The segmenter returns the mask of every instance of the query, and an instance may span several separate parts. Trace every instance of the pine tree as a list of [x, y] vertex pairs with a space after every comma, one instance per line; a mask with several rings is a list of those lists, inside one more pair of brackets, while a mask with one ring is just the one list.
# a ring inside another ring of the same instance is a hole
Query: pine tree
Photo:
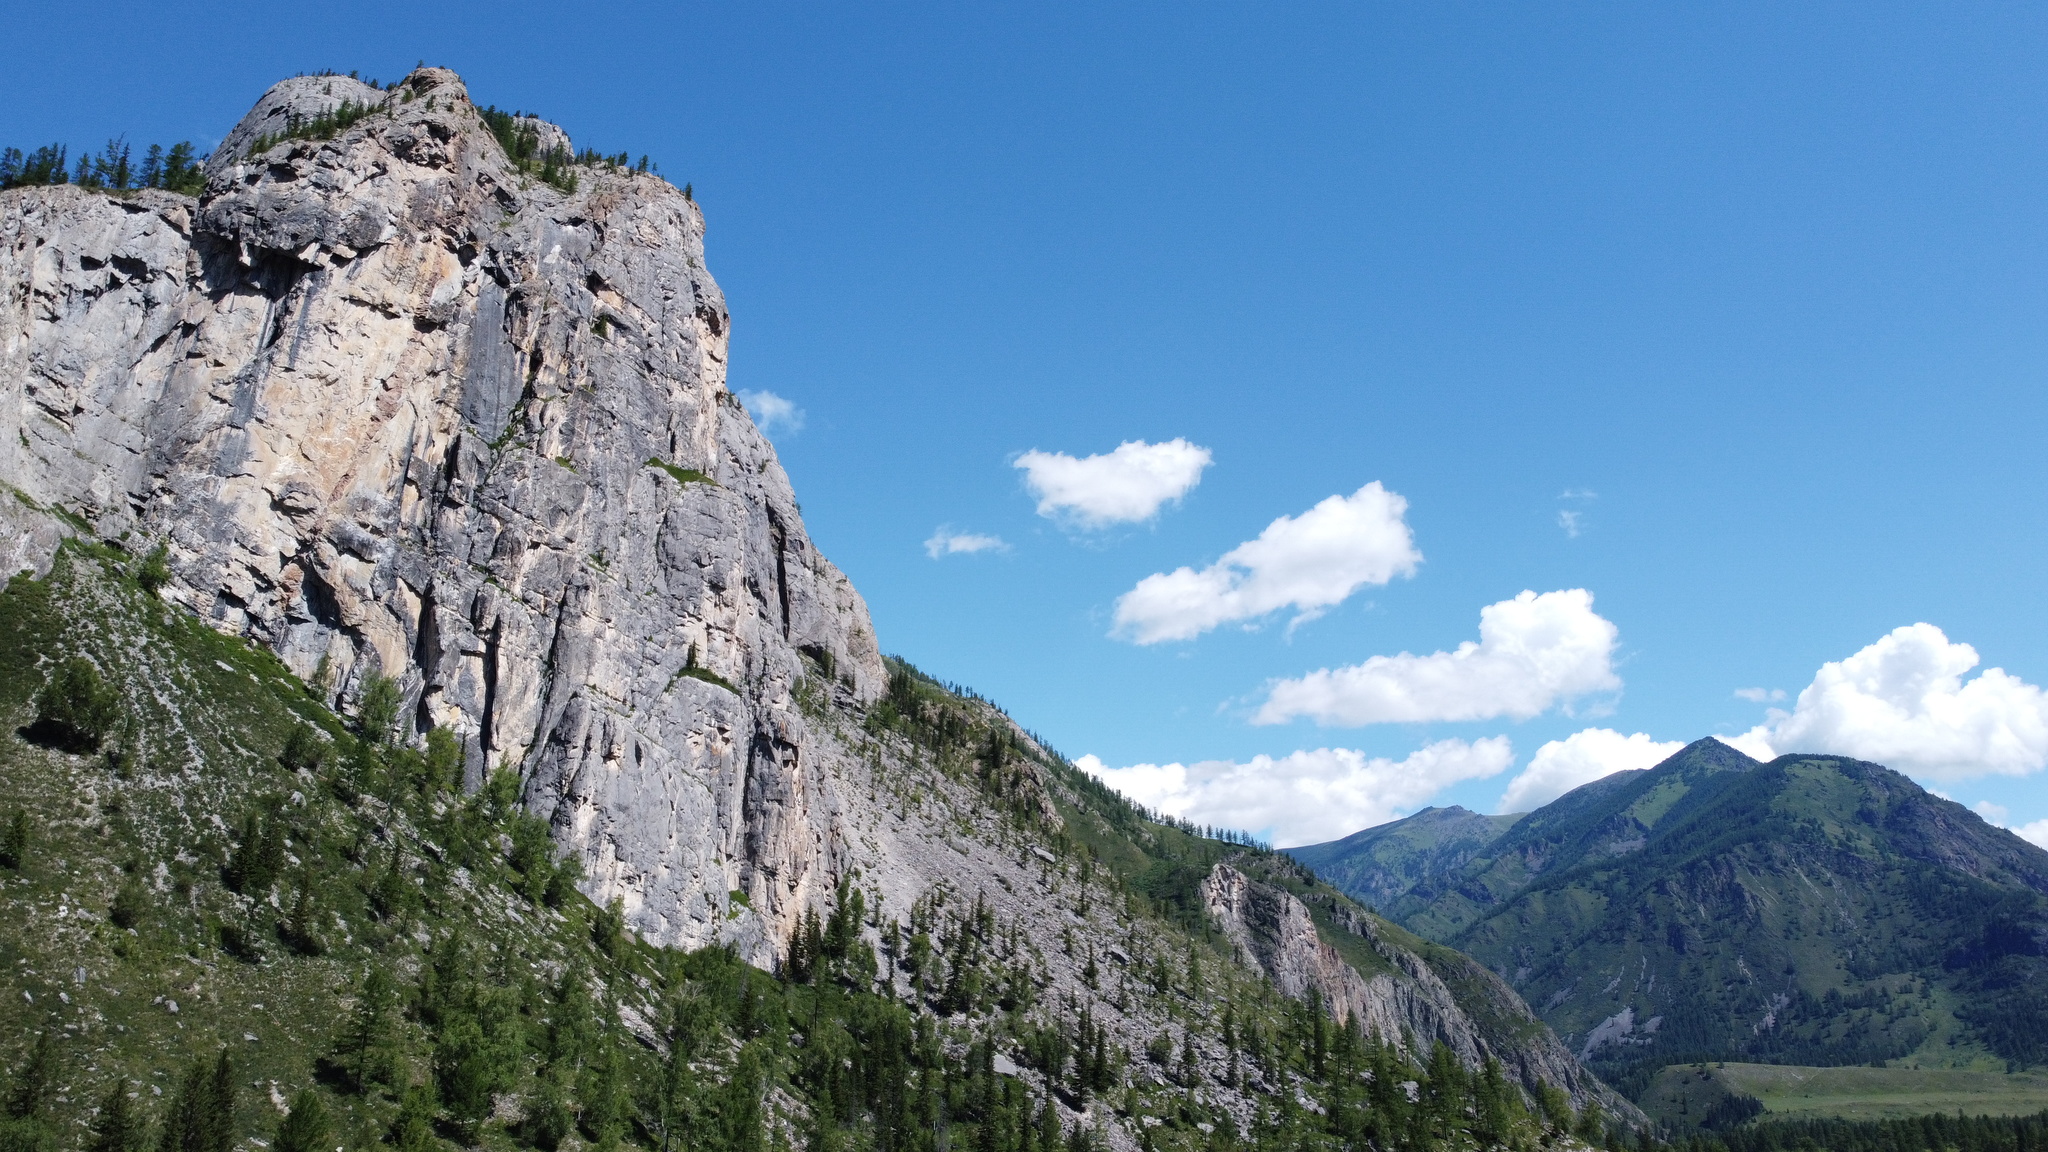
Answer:
[[334, 1059], [353, 1089], [363, 1093], [378, 1085], [393, 1085], [396, 1080], [396, 1059], [392, 1020], [395, 992], [392, 982], [381, 967], [371, 967], [359, 992], [355, 1008], [336, 1045]]
[[303, 876], [297, 886], [297, 894], [290, 910], [280, 927], [280, 936], [291, 949], [300, 955], [309, 957], [320, 956], [325, 950], [325, 944], [318, 932], [318, 910], [312, 898], [310, 876]]
[[195, 157], [193, 145], [187, 140], [172, 146], [165, 158], [161, 186], [167, 190], [187, 195], [195, 195], [203, 189], [204, 183], [203, 169]]
[[332, 1145], [332, 1126], [325, 1103], [317, 1091], [309, 1088], [300, 1091], [291, 1100], [288, 1113], [280, 1123], [272, 1146], [275, 1152], [327, 1152]]
[[23, 869], [27, 860], [30, 837], [30, 823], [26, 809], [16, 809], [8, 819], [5, 829], [0, 831], [0, 865], [12, 870], [19, 871]]
[[432, 1152], [438, 1145], [433, 1126], [438, 1107], [433, 1084], [429, 1082], [409, 1085], [401, 1095], [399, 1111], [386, 1137], [396, 1152]]
[[102, 1102], [91, 1129], [91, 1134], [85, 1147], [87, 1152], [137, 1152], [142, 1147], [143, 1125], [129, 1101], [126, 1081], [118, 1078]]
[[6, 1116], [16, 1120], [40, 1120], [56, 1088], [57, 1060], [53, 1032], [46, 1029], [39, 1034], [27, 1060], [13, 1078], [6, 1102]]
[[194, 1057], [166, 1114], [158, 1145], [159, 1152], [231, 1152], [237, 1133], [235, 1114], [237, 1104], [232, 1065], [227, 1049], [223, 1046], [210, 1069], [204, 1057]]
[[237, 1138], [236, 1116], [238, 1101], [233, 1069], [228, 1050], [223, 1045], [216, 1060], [207, 1086], [204, 1134], [206, 1142], [194, 1152], [231, 1152]]
[[719, 1111], [726, 1148], [733, 1152], [761, 1152], [765, 1147], [762, 1111], [762, 1097], [765, 1089], [762, 1053], [758, 1045], [749, 1043], [741, 1048], [732, 1073], [725, 1086]]

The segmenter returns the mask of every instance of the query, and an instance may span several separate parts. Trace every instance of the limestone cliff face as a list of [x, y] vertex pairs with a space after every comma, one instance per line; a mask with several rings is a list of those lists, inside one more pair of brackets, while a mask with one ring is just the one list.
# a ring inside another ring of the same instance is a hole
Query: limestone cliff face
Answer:
[[[1427, 1050], [1437, 1044], [1448, 1045], [1464, 1065], [1475, 1068], [1489, 1058], [1500, 1060], [1508, 1075], [1531, 1089], [1543, 1081], [1567, 1090], [1579, 1107], [1596, 1099], [1607, 1113], [1638, 1124], [1642, 1117], [1633, 1105], [1588, 1074], [1505, 983], [1465, 957], [1450, 953], [1432, 960], [1390, 938], [1370, 913], [1351, 914], [1340, 927], [1366, 945], [1383, 967], [1365, 977], [1321, 933], [1306, 906], [1292, 893], [1255, 879], [1229, 864], [1218, 864], [1202, 882], [1201, 893], [1210, 918], [1232, 942], [1243, 962], [1264, 971], [1282, 993], [1300, 999], [1315, 993], [1334, 1017], [1393, 1043]], [[1455, 993], [1446, 976], [1461, 986]]]
[[[849, 704], [874, 698], [886, 680], [865, 604], [810, 543], [777, 456], [725, 386], [729, 315], [703, 260], [704, 218], [695, 204], [658, 177], [584, 166], [569, 194], [518, 170], [488, 131], [454, 73], [424, 68], [389, 92], [340, 77], [295, 78], [272, 88], [215, 152], [197, 200], [155, 191], [119, 197], [62, 185], [0, 194], [0, 476], [17, 490], [0, 511], [0, 562], [44, 569], [61, 535], [82, 530], [140, 552], [163, 542], [176, 578], [165, 593], [225, 629], [260, 640], [347, 707], [373, 672], [399, 678], [418, 727], [445, 726], [466, 742], [471, 778], [501, 764], [521, 768], [529, 802], [585, 860], [594, 898], [622, 898], [640, 932], [665, 944], [730, 939], [765, 957], [832, 870], [834, 801], [794, 694], [807, 679]], [[251, 147], [348, 100], [374, 111], [331, 138]]]

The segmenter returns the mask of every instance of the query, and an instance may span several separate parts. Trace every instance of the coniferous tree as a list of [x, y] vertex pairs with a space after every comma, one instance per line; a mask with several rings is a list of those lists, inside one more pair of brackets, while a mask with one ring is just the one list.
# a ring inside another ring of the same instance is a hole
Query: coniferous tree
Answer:
[[297, 954], [309, 957], [319, 956], [325, 952], [325, 943], [319, 932], [319, 911], [313, 899], [311, 876], [301, 876], [297, 888], [297, 892], [290, 910], [279, 926], [280, 937]]
[[334, 1061], [355, 1091], [365, 1092], [379, 1085], [394, 1086], [397, 1078], [394, 1026], [395, 988], [382, 967], [371, 967], [358, 993], [355, 1008], [336, 1043]]
[[272, 1147], [277, 1152], [327, 1152], [332, 1146], [332, 1126], [325, 1103], [317, 1091], [308, 1087], [300, 1091], [291, 1100], [288, 1113], [279, 1124]]
[[161, 185], [164, 189], [186, 195], [195, 195], [204, 189], [204, 174], [201, 162], [195, 156], [193, 145], [188, 141], [181, 141], [170, 149], [165, 158]]
[[38, 1034], [27, 1058], [17, 1071], [10, 1085], [6, 1102], [6, 1114], [11, 1120], [32, 1121], [41, 1119], [56, 1089], [57, 1061], [53, 1031], [47, 1028]]
[[733, 1152], [762, 1152], [765, 1146], [762, 1119], [762, 1099], [765, 1088], [762, 1054], [759, 1045], [750, 1043], [741, 1047], [732, 1073], [725, 1086], [720, 1104], [720, 1119], [726, 1148]]
[[91, 1128], [91, 1133], [86, 1146], [86, 1152], [138, 1152], [143, 1146], [144, 1125], [128, 1098], [128, 1083], [118, 1078], [103, 1100]]
[[438, 1146], [433, 1127], [439, 1108], [432, 1081], [407, 1086], [401, 1095], [399, 1111], [387, 1135], [387, 1141], [398, 1152], [430, 1152]]
[[158, 1152], [231, 1152], [237, 1135], [236, 1113], [237, 1101], [232, 1065], [227, 1049], [223, 1047], [211, 1065], [204, 1057], [195, 1057], [186, 1072], [167, 1112], [158, 1143]]
[[19, 871], [23, 869], [27, 860], [30, 838], [30, 824], [26, 809], [17, 809], [9, 816], [4, 829], [0, 829], [0, 865], [12, 870]]
[[65, 661], [38, 695], [35, 728], [66, 749], [75, 752], [96, 751], [105, 737], [112, 731], [119, 717], [120, 705], [118, 694], [104, 682], [97, 667], [83, 657], [74, 657]]

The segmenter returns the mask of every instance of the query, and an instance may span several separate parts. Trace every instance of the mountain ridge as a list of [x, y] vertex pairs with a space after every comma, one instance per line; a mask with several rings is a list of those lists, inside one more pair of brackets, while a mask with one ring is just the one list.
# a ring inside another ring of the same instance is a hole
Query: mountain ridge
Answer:
[[1512, 982], [1587, 1062], [1631, 1091], [1661, 1064], [1717, 1059], [1809, 1064], [1854, 1064], [1877, 1060], [1962, 1063], [1989, 1058], [2018, 1065], [2048, 1061], [2036, 1035], [2044, 1023], [2034, 990], [2048, 986], [2048, 853], [1882, 766], [1840, 757], [1789, 754], [1764, 764], [1709, 738], [1693, 743], [1652, 769], [1619, 773], [1582, 787], [1522, 818], [1459, 867], [1383, 906], [1386, 915], [1421, 935], [1465, 950]]

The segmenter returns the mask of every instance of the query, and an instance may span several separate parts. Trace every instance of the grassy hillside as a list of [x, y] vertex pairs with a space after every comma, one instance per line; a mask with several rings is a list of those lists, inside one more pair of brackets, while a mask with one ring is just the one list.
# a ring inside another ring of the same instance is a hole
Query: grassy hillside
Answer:
[[[48, 579], [13, 578], [0, 602], [0, 1148], [212, 1152], [268, 1144], [283, 1152], [344, 1148], [731, 1149], [1079, 1150], [1099, 1144], [1156, 1149], [1503, 1146], [1529, 1149], [1602, 1126], [1561, 1102], [1439, 1060], [1423, 1068], [1244, 979], [1204, 980], [1221, 960], [1189, 905], [1189, 878], [1242, 847], [1150, 820], [1040, 748], [990, 751], [986, 706], [908, 672], [867, 720], [877, 731], [915, 734], [928, 757], [896, 765], [909, 792], [968, 777], [1027, 822], [1042, 799], [1063, 817], [1053, 853], [1077, 892], [1115, 890], [1174, 945], [1125, 986], [1178, 1022], [1145, 1052], [1106, 1042], [1100, 1022], [1049, 996], [1018, 930], [965, 900], [900, 899], [910, 918], [881, 920], [852, 884], [802, 930], [784, 972], [759, 973], [717, 948], [686, 954], [649, 948], [621, 934], [618, 915], [584, 901], [506, 772], [472, 795], [460, 793], [452, 742], [400, 740], [393, 697], [374, 688], [356, 721], [332, 716], [268, 654], [218, 635], [147, 592], [146, 560], [71, 544]], [[1250, 1084], [1256, 1106], [1238, 1113], [1220, 1101]]]
[[1417, 887], [1389, 909], [1402, 924], [1469, 953], [1510, 978], [1531, 1004], [1604, 1078], [1635, 1095], [1663, 1065], [1697, 1060], [1839, 1065], [1889, 1061], [1930, 1066], [2037, 1067], [2048, 1058], [2048, 854], [1879, 766], [1834, 757], [1788, 756], [1763, 766], [1714, 741], [1702, 741], [1654, 769], [1609, 777], [1529, 815], [1435, 888]]

